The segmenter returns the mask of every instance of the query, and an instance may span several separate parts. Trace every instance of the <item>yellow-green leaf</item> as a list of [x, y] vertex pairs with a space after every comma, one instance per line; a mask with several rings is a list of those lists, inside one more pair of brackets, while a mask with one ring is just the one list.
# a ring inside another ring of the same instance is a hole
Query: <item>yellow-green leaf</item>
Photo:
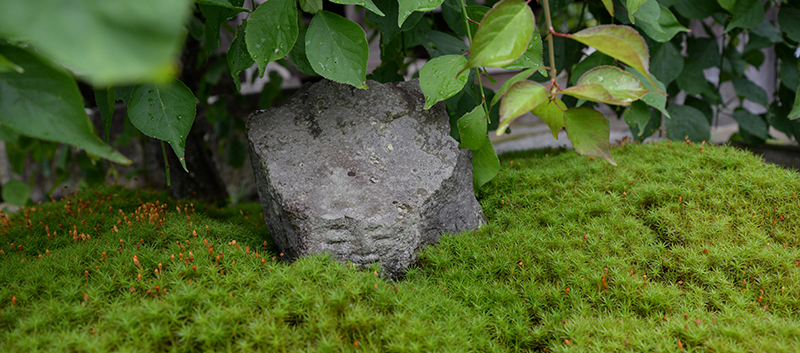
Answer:
[[604, 158], [609, 163], [615, 166], [617, 165], [610, 152], [609, 135], [610, 131], [607, 119], [599, 112], [593, 109], [583, 107], [569, 109], [564, 113], [564, 117], [567, 133], [577, 153], [581, 155]]
[[547, 101], [548, 97], [547, 89], [536, 82], [526, 80], [522, 80], [511, 85], [501, 103], [500, 110], [500, 120], [496, 135], [500, 136], [514, 119], [532, 110]]
[[644, 86], [641, 81], [632, 74], [612, 66], [602, 66], [593, 69], [585, 73], [578, 81], [576, 86], [570, 87], [561, 91], [561, 93], [584, 99], [600, 102], [613, 105], [627, 106], [644, 96], [648, 91]]
[[647, 46], [642, 37], [631, 27], [620, 25], [602, 25], [600, 26], [591, 27], [567, 36], [586, 45], [591, 46], [599, 51], [616, 59], [640, 71], [652, 82], [649, 71], [649, 54]]
[[530, 112], [534, 115], [538, 117], [546, 123], [550, 129], [554, 139], [558, 140], [558, 134], [561, 129], [565, 127], [564, 118], [564, 113], [567, 109], [565, 103], [558, 98], [553, 96], [551, 96], [549, 100], [535, 108]]
[[484, 17], [478, 30], [473, 39], [470, 51], [470, 56], [465, 69], [484, 66], [501, 67], [511, 64], [525, 52], [533, 34], [534, 20], [533, 14], [529, 6], [522, 0], [504, 0], [497, 3]]

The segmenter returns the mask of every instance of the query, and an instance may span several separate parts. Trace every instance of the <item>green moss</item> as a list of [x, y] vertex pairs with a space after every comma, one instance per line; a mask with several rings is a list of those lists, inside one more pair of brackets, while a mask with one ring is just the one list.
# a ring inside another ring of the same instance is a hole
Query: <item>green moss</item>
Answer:
[[763, 164], [758, 158], [729, 148], [673, 143], [626, 146], [612, 150], [619, 167], [561, 151], [534, 151], [503, 156], [501, 174], [478, 193], [490, 224], [476, 231], [442, 237], [440, 245], [428, 248], [403, 280], [391, 282], [322, 256], [306, 257], [291, 265], [282, 263], [261, 220], [259, 204], [220, 209], [167, 199], [165, 195], [114, 188], [83, 192], [64, 201], [36, 206], [3, 218], [0, 267], [0, 351], [232, 351], [364, 351], [387, 352], [440, 351], [661, 351], [793, 351], [800, 343], [800, 205], [799, 174]]

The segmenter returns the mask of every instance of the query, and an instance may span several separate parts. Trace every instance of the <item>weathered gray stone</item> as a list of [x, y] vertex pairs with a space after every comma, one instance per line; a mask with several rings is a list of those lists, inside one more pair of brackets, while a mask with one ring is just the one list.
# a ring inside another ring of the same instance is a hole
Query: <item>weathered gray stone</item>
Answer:
[[307, 254], [328, 252], [340, 260], [362, 266], [380, 262], [387, 278], [399, 277], [415, 261], [420, 250], [427, 245], [437, 243], [440, 234], [476, 228], [485, 220], [474, 194], [472, 184], [471, 151], [457, 148], [457, 142], [449, 135], [449, 119], [442, 102], [427, 111], [423, 110], [424, 100], [418, 81], [385, 84], [369, 81], [367, 91], [325, 80], [302, 88], [282, 106], [254, 114], [246, 124], [251, 158], [267, 226], [279, 248], [290, 259]]

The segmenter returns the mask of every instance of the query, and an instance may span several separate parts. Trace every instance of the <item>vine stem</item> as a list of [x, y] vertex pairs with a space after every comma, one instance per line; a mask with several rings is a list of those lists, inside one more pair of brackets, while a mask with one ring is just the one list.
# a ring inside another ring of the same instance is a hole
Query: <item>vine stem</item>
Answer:
[[167, 154], [164, 142], [164, 140], [161, 140], [162, 153], [163, 155], [165, 166], [165, 170], [167, 185], [169, 187], [171, 186], [170, 177], [170, 166], [168, 161]]
[[555, 66], [554, 49], [554, 42], [553, 37], [555, 34], [551, 19], [548, 0], [542, 0], [542, 4], [545, 12], [546, 24], [549, 30], [547, 38], [549, 53], [551, 82], [550, 91], [550, 95], [555, 95], [558, 88], [556, 81], [557, 71]]
[[[465, 0], [460, 1], [461, 6], [462, 18], [464, 21], [465, 29], [467, 33], [470, 44], [471, 46], [473, 39], [471, 29], [469, 24], [470, 20], [467, 14]], [[488, 119], [488, 123], [491, 123], [490, 118], [490, 110], [487, 106], [484, 90], [482, 84], [481, 77], [481, 69], [476, 69], [479, 83], [478, 85], [481, 93], [482, 100], [481, 105], [484, 105], [484, 109], [486, 113], [485, 119]]]

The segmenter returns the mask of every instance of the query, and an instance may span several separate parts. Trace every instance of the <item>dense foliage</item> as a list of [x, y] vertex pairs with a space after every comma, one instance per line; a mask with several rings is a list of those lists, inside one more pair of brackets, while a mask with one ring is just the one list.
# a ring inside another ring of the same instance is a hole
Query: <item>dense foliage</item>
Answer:
[[375, 275], [380, 268], [358, 270], [324, 256], [310, 256], [286, 265], [270, 243], [256, 203], [218, 210], [203, 203], [169, 199], [162, 194], [105, 187], [97, 191], [88, 190], [61, 201], [23, 208], [20, 212], [0, 217], [0, 352], [211, 351], [320, 352], [333, 351], [408, 352], [450, 351], [455, 352], [603, 351], [646, 352], [708, 351], [715, 352], [790, 352], [796, 350], [800, 336], [800, 211], [797, 207], [799, 174], [762, 163], [757, 157], [734, 149], [686, 142], [663, 142], [613, 148], [619, 167], [561, 150], [540, 150], [501, 157], [502, 171], [477, 194], [489, 221], [483, 229], [442, 237], [439, 245], [424, 250], [421, 263], [399, 281], [387, 281]]
[[[782, 1], [604, 0], [599, 2], [543, 1], [539, 5], [519, 0], [487, 1], [483, 6], [472, 0], [337, 0], [324, 4], [329, 8], [343, 4], [358, 5], [367, 11], [363, 26], [323, 8], [323, 0], [270, 0], [258, 5], [240, 0], [170, 0], [83, 2], [64, 7], [59, 0], [20, 1], [2, 0], [0, 28], [0, 138], [8, 143], [10, 160], [19, 171], [30, 153], [48, 172], [62, 178], [72, 157], [69, 149], [57, 149], [60, 142], [84, 149], [74, 159], [83, 168], [97, 170], [98, 156], [122, 164], [131, 162], [110, 147], [109, 129], [115, 101], [124, 101], [131, 126], [145, 135], [168, 142], [185, 170], [185, 141], [194, 122], [198, 105], [216, 112], [227, 110], [209, 104], [209, 96], [239, 89], [242, 72], [255, 63], [264, 76], [266, 65], [274, 60], [303, 72], [362, 88], [368, 78], [383, 82], [403, 80], [412, 58], [420, 57], [429, 60], [417, 74], [428, 105], [445, 100], [455, 138], [472, 151], [476, 188], [493, 178], [500, 166], [486, 132], [503, 133], [514, 118], [529, 111], [545, 120], [555, 136], [564, 127], [579, 154], [602, 157], [615, 164], [608, 148], [608, 122], [588, 101], [614, 105], [639, 139], [657, 132], [665, 115], [667, 136], [674, 140], [707, 141], [713, 119], [726, 104], [719, 94], [722, 85], [731, 81], [739, 97], [763, 106], [766, 111], [758, 115], [741, 107], [733, 114], [741, 129], [737, 137], [752, 144], [767, 141], [769, 125], [798, 139], [800, 132], [800, 100], [796, 99], [800, 74], [796, 55], [800, 32], [800, 9]], [[779, 85], [773, 98], [744, 75], [746, 67], [764, 65], [766, 47], [776, 51]], [[484, 68], [489, 66], [522, 71], [495, 93], [483, 86], [484, 80], [494, 81]], [[83, 108], [84, 98], [95, 103], [103, 117], [105, 142], [97, 137]], [[379, 39], [381, 65], [367, 76], [368, 42]], [[25, 183], [16, 181], [12, 191], [3, 190], [6, 198], [18, 204], [27, 198]], [[230, 160], [239, 161], [245, 152], [242, 143], [230, 138]], [[224, 125], [241, 118], [210, 114], [206, 119]], [[176, 58], [182, 47], [200, 52], [176, 65]], [[92, 85], [94, 97], [81, 97], [76, 81]], [[220, 30], [233, 34], [232, 42], [221, 49]], [[247, 18], [233, 28], [230, 20], [244, 12]], [[226, 140], [230, 127], [217, 129], [218, 138]], [[681, 105], [673, 100], [681, 90], [688, 95]], [[55, 172], [44, 167], [49, 160], [58, 160]], [[692, 20], [705, 31], [688, 32]], [[716, 67], [711, 83], [703, 72]], [[566, 86], [556, 84], [558, 76], [565, 77]], [[537, 22], [533, 13], [542, 6]], [[597, 50], [584, 56], [586, 47]]]

